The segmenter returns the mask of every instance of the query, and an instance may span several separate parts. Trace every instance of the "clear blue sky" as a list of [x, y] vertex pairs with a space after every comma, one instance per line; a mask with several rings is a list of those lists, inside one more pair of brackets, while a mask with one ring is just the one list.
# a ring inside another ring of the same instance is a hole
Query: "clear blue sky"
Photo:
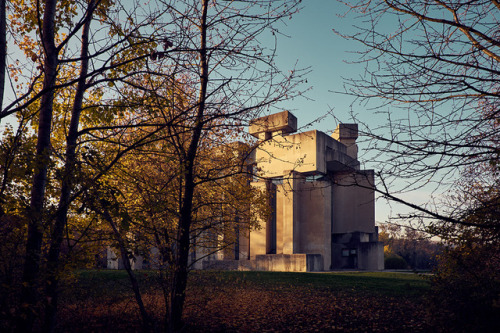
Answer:
[[[311, 67], [312, 72], [308, 76], [308, 85], [312, 88], [306, 95], [314, 101], [298, 99], [283, 104], [287, 108], [292, 109], [294, 114], [299, 118], [299, 126], [312, 121], [332, 109], [337, 117], [343, 122], [349, 122], [349, 107], [353, 99], [350, 97], [332, 93], [331, 91], [341, 91], [343, 84], [342, 77], [349, 77], [353, 75], [359, 75], [359, 66], [349, 65], [344, 61], [354, 56], [348, 52], [356, 49], [357, 43], [343, 39], [335, 34], [332, 29], [340, 29], [343, 25], [347, 29], [346, 20], [337, 16], [346, 12], [346, 6], [332, 0], [314, 1], [303, 1], [304, 8], [290, 20], [286, 22], [287, 26], [281, 30], [291, 38], [280, 38], [278, 46], [278, 64], [285, 69], [291, 68], [298, 60], [298, 68]], [[328, 118], [315, 127], [324, 131], [332, 131], [336, 126], [334, 119]]]

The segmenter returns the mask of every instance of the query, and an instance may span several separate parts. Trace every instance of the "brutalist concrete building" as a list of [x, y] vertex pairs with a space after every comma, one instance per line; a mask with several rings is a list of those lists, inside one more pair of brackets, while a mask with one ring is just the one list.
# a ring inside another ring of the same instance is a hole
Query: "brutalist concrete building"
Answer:
[[261, 221], [261, 229], [240, 234], [237, 246], [239, 252], [237, 258], [225, 255], [216, 257], [223, 260], [204, 260], [203, 268], [224, 268], [244, 270], [297, 271], [325, 271], [339, 269], [383, 270], [383, 244], [379, 242], [375, 219], [374, 170], [360, 170], [356, 140], [358, 136], [357, 124], [340, 124], [331, 136], [316, 130], [296, 134], [297, 120], [293, 114], [286, 111], [253, 120], [250, 126], [249, 133], [259, 140], [253, 159], [256, 175], [251, 185], [267, 193], [273, 214], [265, 221]]

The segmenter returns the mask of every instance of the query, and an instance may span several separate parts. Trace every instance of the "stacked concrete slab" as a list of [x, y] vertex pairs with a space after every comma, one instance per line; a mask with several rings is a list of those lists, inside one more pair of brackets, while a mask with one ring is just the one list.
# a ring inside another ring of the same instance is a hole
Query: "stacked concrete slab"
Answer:
[[257, 180], [251, 185], [267, 193], [273, 213], [267, 221], [261, 221], [261, 229], [250, 232], [246, 247], [240, 247], [245, 254], [239, 261], [220, 263], [214, 261], [204, 263], [205, 268], [221, 268], [225, 265], [240, 270], [315, 271], [345, 269], [383, 270], [383, 245], [379, 242], [375, 221], [374, 174], [373, 170], [360, 170], [360, 164], [357, 159], [358, 149], [356, 142], [358, 135], [357, 124], [340, 124], [331, 136], [316, 130], [296, 134], [297, 120], [293, 114], [286, 111], [257, 119], [250, 123], [250, 133], [260, 141], [254, 159]]

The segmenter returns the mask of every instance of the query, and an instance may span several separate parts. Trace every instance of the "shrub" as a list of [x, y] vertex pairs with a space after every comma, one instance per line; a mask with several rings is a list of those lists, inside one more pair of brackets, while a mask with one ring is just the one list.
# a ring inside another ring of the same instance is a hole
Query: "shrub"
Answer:
[[454, 248], [448, 248], [439, 258], [439, 263], [434, 275], [431, 280], [432, 284], [429, 300], [430, 319], [435, 327], [443, 331], [464, 332], [496, 332], [500, 326], [500, 264], [498, 247], [493, 243], [480, 246], [458, 246]]
[[384, 258], [385, 269], [406, 269], [408, 266], [407, 262], [400, 256], [395, 254], [392, 254]]
[[24, 240], [26, 236], [26, 221], [15, 215], [4, 214], [0, 216], [0, 331], [10, 331], [14, 317], [13, 316], [19, 304], [18, 303], [23, 260], [24, 256]]

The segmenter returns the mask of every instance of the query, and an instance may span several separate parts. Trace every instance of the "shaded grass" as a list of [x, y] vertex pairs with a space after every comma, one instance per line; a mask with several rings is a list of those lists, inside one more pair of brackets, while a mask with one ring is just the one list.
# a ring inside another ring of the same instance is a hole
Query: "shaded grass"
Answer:
[[[184, 316], [185, 332], [270, 332], [275, 331], [302, 332], [307, 331], [372, 332], [425, 331], [429, 329], [423, 318], [425, 314], [422, 297], [430, 287], [426, 278], [413, 274], [380, 272], [376, 273], [345, 272], [341, 273], [306, 273], [193, 271], [189, 277]], [[126, 271], [97, 270], [77, 271], [75, 283], [65, 291], [58, 331], [136, 332], [141, 330], [140, 319]], [[155, 271], [140, 271], [135, 273], [140, 282], [145, 304], [149, 312], [156, 320], [161, 330], [164, 308], [162, 292], [157, 283]]]

